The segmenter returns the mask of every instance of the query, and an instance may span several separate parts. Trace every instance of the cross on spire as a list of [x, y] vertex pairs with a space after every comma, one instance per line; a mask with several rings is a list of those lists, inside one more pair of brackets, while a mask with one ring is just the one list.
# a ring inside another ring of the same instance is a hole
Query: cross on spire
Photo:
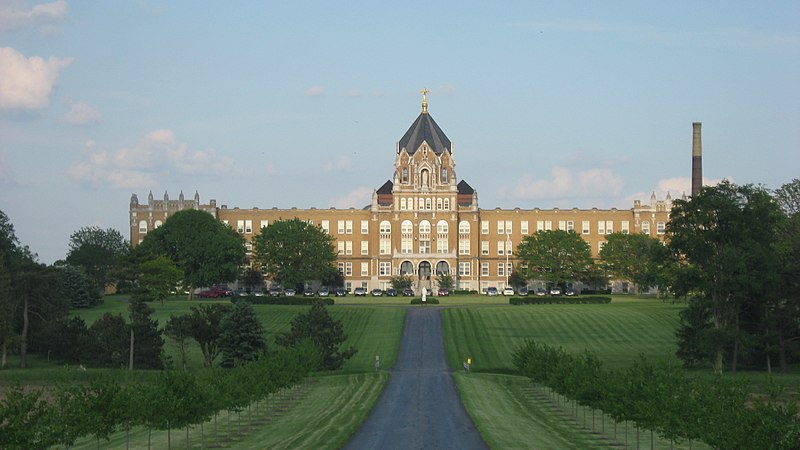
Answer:
[[427, 114], [427, 105], [428, 107], [427, 100], [427, 95], [430, 91], [425, 88], [424, 88], [419, 92], [421, 92], [423, 96], [422, 107], [422, 112], [423, 114]]

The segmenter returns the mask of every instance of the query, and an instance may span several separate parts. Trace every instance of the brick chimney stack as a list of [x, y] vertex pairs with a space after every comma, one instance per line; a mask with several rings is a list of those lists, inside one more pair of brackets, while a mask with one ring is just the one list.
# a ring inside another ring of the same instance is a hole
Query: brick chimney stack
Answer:
[[692, 124], [693, 128], [692, 153], [692, 174], [691, 195], [694, 196], [698, 194], [702, 185], [702, 152], [701, 129], [701, 122], [695, 122]]

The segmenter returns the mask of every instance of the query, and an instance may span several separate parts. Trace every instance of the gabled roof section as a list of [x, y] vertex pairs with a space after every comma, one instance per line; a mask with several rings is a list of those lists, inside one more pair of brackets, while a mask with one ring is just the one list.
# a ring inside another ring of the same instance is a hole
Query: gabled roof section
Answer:
[[424, 141], [431, 147], [435, 154], [440, 155], [444, 152], [451, 153], [451, 142], [429, 114], [425, 111], [423, 111], [400, 140], [399, 145], [400, 150], [405, 149], [408, 154], [414, 154]]
[[378, 194], [392, 194], [393, 186], [393, 185], [392, 181], [388, 180], [387, 181], [387, 182], [382, 185], [376, 192]]
[[474, 193], [474, 189], [465, 181], [463, 180], [459, 182], [457, 186], [458, 194], [467, 194], [471, 195]]

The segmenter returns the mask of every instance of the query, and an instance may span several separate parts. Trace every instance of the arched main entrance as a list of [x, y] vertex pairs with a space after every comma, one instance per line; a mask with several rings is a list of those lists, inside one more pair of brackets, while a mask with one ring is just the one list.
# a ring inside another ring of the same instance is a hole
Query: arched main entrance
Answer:
[[422, 261], [419, 265], [418, 271], [419, 279], [422, 280], [430, 280], [431, 272], [431, 266], [430, 262], [426, 261]]

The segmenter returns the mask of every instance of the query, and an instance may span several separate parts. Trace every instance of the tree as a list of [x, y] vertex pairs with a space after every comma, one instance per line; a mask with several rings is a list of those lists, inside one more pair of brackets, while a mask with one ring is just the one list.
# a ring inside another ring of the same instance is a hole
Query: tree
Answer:
[[12, 293], [11, 281], [12, 273], [12, 266], [16, 264], [21, 256], [20, 245], [14, 231], [13, 225], [3, 211], [0, 209], [0, 347], [2, 347], [2, 360], [0, 364], [0, 368], [6, 367], [8, 349], [15, 337], [15, 313], [19, 300], [18, 296]]
[[154, 256], [164, 255], [171, 259], [177, 268], [183, 272], [185, 285], [189, 288], [189, 297], [192, 299], [194, 288], [233, 281], [239, 276], [241, 264], [245, 262], [245, 250], [242, 236], [226, 225], [218, 221], [209, 213], [198, 210], [182, 210], [169, 217], [162, 226], [150, 232], [136, 249], [137, 253]]
[[222, 366], [228, 368], [253, 361], [266, 351], [267, 345], [262, 324], [258, 319], [252, 306], [247, 302], [237, 302], [224, 317], [221, 323], [222, 332], [219, 338], [219, 346], [222, 352]]
[[192, 335], [192, 317], [189, 315], [171, 315], [167, 321], [164, 328], [164, 334], [173, 340], [178, 348], [181, 356], [181, 363], [183, 370], [187, 370], [187, 356], [186, 358], [188, 342]]
[[336, 271], [334, 264], [337, 258], [333, 243], [334, 239], [320, 228], [298, 219], [292, 219], [283, 221], [277, 221], [262, 229], [261, 233], [254, 238], [256, 258], [265, 274], [271, 277], [274, 282], [287, 286], [302, 288], [304, 282], [312, 280], [321, 280], [330, 277], [331, 272]]
[[795, 215], [800, 213], [800, 179], [794, 179], [790, 182], [785, 184], [780, 188], [775, 191], [775, 197], [780, 205], [788, 215]]
[[513, 270], [509, 277], [509, 284], [515, 288], [519, 288], [527, 285], [527, 281], [521, 272], [518, 268]]
[[605, 269], [612, 274], [620, 278], [629, 280], [639, 287], [646, 289], [656, 286], [661, 277], [661, 271], [668, 257], [668, 252], [662, 241], [643, 234], [632, 234], [614, 233], [606, 236], [606, 241], [599, 253], [600, 258]]
[[437, 280], [438, 287], [441, 289], [445, 289], [450, 290], [454, 289], [455, 285], [455, 281], [453, 276], [448, 273], [438, 275]]
[[126, 358], [129, 342], [128, 336], [129, 332], [129, 328], [124, 319], [120, 314], [114, 315], [110, 313], [106, 313], [89, 327], [89, 335], [88, 344], [85, 351], [86, 358], [89, 363], [103, 367], [119, 368], [123, 368], [126, 362]]
[[169, 258], [160, 255], [153, 258], [140, 261], [131, 268], [134, 285], [134, 296], [144, 301], [160, 301], [163, 308], [166, 298], [183, 277], [183, 273]]
[[748, 341], [741, 319], [744, 312], [757, 314], [778, 296], [780, 267], [781, 261], [776, 256], [780, 225], [785, 217], [778, 205], [765, 189], [749, 185], [740, 186], [724, 181], [716, 186], [702, 188], [699, 194], [688, 200], [675, 200], [667, 228], [669, 247], [678, 263], [677, 276], [673, 277], [672, 291], [679, 295], [695, 294], [709, 300], [708, 305], [715, 332], [709, 334], [715, 341], [714, 370], [721, 373], [726, 349], [729, 349], [731, 370], [736, 370], [741, 344]]
[[162, 331], [158, 327], [158, 321], [152, 318], [153, 309], [140, 299], [130, 298], [130, 311], [129, 370], [133, 370], [134, 366], [146, 369], [159, 369], [163, 368], [162, 356], [164, 341], [162, 337]]
[[527, 267], [526, 279], [540, 278], [557, 285], [562, 285], [582, 278], [592, 265], [592, 258], [589, 244], [573, 231], [555, 230], [539, 231], [532, 235], [526, 236], [518, 246], [517, 253], [520, 260]]
[[69, 300], [71, 308], [87, 308], [98, 305], [103, 301], [98, 286], [94, 280], [88, 276], [82, 267], [69, 265], [58, 268], [63, 272], [62, 276], [64, 283], [65, 293]]
[[400, 292], [406, 289], [410, 289], [413, 283], [413, 278], [407, 275], [398, 275], [396, 276], [392, 276], [390, 280], [390, 285], [396, 290]]
[[310, 340], [318, 349], [321, 355], [320, 370], [335, 370], [341, 368], [346, 360], [350, 359], [357, 351], [353, 346], [342, 350], [342, 345], [347, 339], [340, 320], [334, 320], [329, 314], [326, 307], [320, 302], [315, 302], [311, 307], [308, 313], [298, 315], [292, 320], [290, 332], [276, 336], [276, 344], [285, 347], [293, 347], [306, 340]]
[[263, 274], [258, 270], [251, 267], [246, 267], [243, 271], [240, 279], [240, 283], [244, 285], [247, 292], [252, 292], [256, 286], [261, 286], [263, 283]]
[[131, 247], [120, 232], [112, 228], [104, 229], [94, 226], [90, 227], [84, 227], [74, 232], [70, 237], [69, 250], [65, 261], [71, 265], [83, 268], [89, 277], [93, 279], [96, 285], [101, 289], [113, 281], [115, 269], [129, 251]]
[[220, 341], [223, 330], [223, 320], [230, 310], [232, 306], [225, 304], [202, 304], [200, 305], [191, 307], [191, 312], [188, 316], [191, 323], [190, 328], [191, 336], [199, 345], [204, 357], [204, 367], [211, 367], [214, 361], [221, 352]]

